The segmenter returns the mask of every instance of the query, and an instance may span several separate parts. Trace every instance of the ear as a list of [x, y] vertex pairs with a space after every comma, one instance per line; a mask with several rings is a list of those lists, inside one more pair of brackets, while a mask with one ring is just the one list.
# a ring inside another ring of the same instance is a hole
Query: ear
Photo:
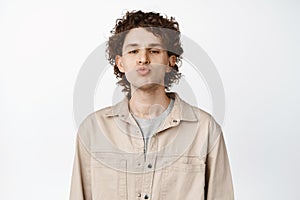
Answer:
[[176, 63], [176, 59], [177, 60], [175, 55], [171, 55], [168, 59], [169, 61], [168, 66], [166, 70], [166, 72], [170, 72], [172, 68]]
[[122, 56], [118, 55], [115, 57], [115, 62], [120, 72], [125, 73], [125, 70], [122, 63]]

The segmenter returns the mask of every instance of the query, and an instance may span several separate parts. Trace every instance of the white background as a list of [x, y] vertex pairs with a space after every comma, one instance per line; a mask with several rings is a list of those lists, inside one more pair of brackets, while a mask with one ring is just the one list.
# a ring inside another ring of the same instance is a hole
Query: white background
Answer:
[[144, 1], [140, 0], [106, 1], [39, 1], [1, 0], [0, 5], [0, 105], [0, 199], [10, 200], [25, 199], [62, 200], [68, 198], [74, 150], [74, 141], [77, 128], [73, 118], [73, 90], [79, 70], [90, 53], [100, 44], [105, 42], [115, 22], [126, 10], [140, 9], [165, 13], [169, 16], [174, 16], [181, 26], [182, 33], [195, 41], [205, 50], [216, 66], [222, 79], [226, 97], [226, 118], [223, 124], [223, 128], [231, 164], [236, 200], [266, 200], [299, 199], [300, 161], [299, 133], [298, 126], [300, 107], [299, 76], [300, 28], [300, 2], [295, 0], [274, 0], [184, 1]]

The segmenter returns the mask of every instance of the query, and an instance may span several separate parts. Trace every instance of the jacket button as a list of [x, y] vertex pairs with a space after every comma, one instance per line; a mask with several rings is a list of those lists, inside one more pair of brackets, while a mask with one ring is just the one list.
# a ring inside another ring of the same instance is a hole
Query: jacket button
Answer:
[[152, 165], [150, 164], [148, 164], [148, 168], [152, 168]]
[[146, 195], [145, 194], [144, 199], [149, 199], [149, 197], [150, 196]]
[[141, 197], [141, 193], [137, 193], [139, 194], [136, 196]]

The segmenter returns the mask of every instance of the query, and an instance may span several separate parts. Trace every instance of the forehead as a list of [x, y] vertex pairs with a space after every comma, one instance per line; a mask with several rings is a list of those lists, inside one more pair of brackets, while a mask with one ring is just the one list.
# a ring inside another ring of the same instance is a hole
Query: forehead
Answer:
[[156, 36], [152, 33], [143, 28], [133, 28], [135, 29], [131, 29], [127, 34], [124, 40], [123, 48], [134, 45], [137, 46], [144, 47], [148, 47], [154, 44], [162, 46], [162, 43], [160, 38]]

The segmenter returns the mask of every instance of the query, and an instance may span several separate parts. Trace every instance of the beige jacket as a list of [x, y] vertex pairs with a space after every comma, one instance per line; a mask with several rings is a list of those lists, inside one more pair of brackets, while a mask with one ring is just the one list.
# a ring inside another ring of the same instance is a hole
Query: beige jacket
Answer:
[[148, 151], [144, 153], [144, 142], [138, 126], [128, 110], [128, 98], [113, 106], [102, 109], [91, 114], [83, 121], [78, 130], [75, 156], [70, 195], [70, 200], [138, 200], [142, 199], [163, 200], [234, 200], [233, 187], [229, 163], [221, 128], [211, 115], [200, 109], [192, 106], [183, 101], [176, 93], [167, 93], [175, 100], [173, 109], [157, 132], [149, 141]]

